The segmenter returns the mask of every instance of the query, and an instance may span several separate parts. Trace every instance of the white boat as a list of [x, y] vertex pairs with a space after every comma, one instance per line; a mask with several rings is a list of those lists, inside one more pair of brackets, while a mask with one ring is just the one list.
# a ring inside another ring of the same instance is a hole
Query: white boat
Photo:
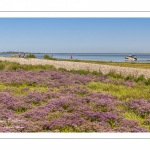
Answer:
[[134, 55], [129, 55], [125, 57], [125, 60], [134, 61], [138, 60], [136, 59], [138, 58]]

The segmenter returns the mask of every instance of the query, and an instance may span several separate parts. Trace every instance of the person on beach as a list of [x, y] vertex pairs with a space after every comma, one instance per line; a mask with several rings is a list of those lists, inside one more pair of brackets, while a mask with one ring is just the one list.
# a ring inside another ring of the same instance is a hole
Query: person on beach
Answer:
[[19, 57], [21, 57], [21, 53], [19, 53]]
[[22, 56], [23, 59], [25, 57], [25, 53], [23, 53]]
[[71, 54], [70, 59], [73, 59], [72, 55]]

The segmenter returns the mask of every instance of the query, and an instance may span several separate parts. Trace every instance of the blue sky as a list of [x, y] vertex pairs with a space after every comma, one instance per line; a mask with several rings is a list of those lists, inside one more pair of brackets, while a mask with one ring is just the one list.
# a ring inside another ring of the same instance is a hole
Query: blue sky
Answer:
[[150, 18], [0, 18], [0, 52], [13, 51], [35, 52], [56, 53], [107, 53], [150, 53]]

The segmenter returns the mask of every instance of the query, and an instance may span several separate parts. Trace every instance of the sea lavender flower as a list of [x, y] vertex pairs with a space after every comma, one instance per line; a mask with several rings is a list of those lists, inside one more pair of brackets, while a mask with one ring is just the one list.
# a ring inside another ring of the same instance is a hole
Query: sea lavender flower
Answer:
[[121, 124], [118, 128], [114, 129], [115, 132], [147, 132], [149, 131], [145, 128], [147, 127], [141, 126], [140, 126], [138, 122], [133, 120], [123, 120]]
[[135, 82], [133, 81], [123, 81], [122, 84], [126, 86], [133, 87], [135, 86]]
[[132, 111], [141, 116], [141, 117], [145, 117], [149, 115], [150, 113], [150, 101], [142, 99], [138, 99], [140, 100], [130, 100], [126, 102], [125, 103], [125, 107], [131, 111]]

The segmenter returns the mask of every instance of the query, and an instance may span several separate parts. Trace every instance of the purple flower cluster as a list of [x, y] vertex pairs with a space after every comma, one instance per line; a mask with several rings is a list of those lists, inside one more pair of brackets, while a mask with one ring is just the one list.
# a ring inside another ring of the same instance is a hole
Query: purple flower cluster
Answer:
[[86, 100], [88, 104], [89, 102], [93, 104], [92, 105], [96, 106], [94, 107], [96, 111], [100, 111], [105, 112], [115, 111], [115, 112], [117, 111], [116, 106], [117, 105], [121, 102], [118, 101], [113, 97], [108, 94], [96, 93], [89, 93], [88, 95], [87, 93]]
[[[0, 89], [0, 132], [148, 132], [145, 126], [140, 126], [138, 122], [129, 120], [125, 120], [122, 115], [122, 111], [116, 107], [123, 104], [115, 97], [112, 97], [111, 95], [98, 92], [93, 92], [89, 90], [86, 86], [89, 82], [95, 81], [102, 82], [108, 82], [112, 80], [107, 77], [102, 75], [94, 76], [96, 75], [82, 75], [75, 73], [76, 74], [60, 71], [36, 71], [38, 72], [20, 70], [14, 71], [8, 71], [0, 71], [0, 80], [1, 84], [5, 85], [9, 85], [8, 88]], [[148, 116], [150, 111], [150, 101], [141, 99], [139, 100], [130, 100], [124, 103], [125, 108], [138, 114], [142, 116]], [[46, 89], [42, 91], [38, 90], [29, 90], [33, 87], [42, 87]], [[149, 117], [145, 121], [145, 125], [149, 124]], [[16, 94], [19, 88], [21, 88], [22, 93]], [[130, 84], [125, 86], [132, 86]]]
[[126, 86], [133, 87], [135, 86], [135, 83], [132, 81], [123, 81], [122, 84]]
[[89, 82], [93, 80], [93, 78], [91, 75], [87, 75], [73, 74], [65, 72], [59, 71], [39, 71], [35, 72], [29, 71], [28, 72], [23, 70], [18, 70], [16, 71], [1, 71], [0, 76], [0, 81], [5, 84], [8, 85], [8, 84], [13, 85], [19, 85], [25, 83], [32, 86], [32, 85], [36, 85], [49, 86], [58, 87], [66, 85], [80, 84], [84, 84]]
[[73, 86], [75, 87], [70, 87], [63, 89], [60, 90], [61, 93], [64, 94], [62, 93], [68, 94], [72, 94], [81, 95], [85, 95], [89, 93], [88, 89], [84, 86]]
[[[97, 93], [90, 93], [83, 97], [77, 96], [73, 92], [66, 94], [59, 93], [59, 91], [55, 96], [53, 92], [38, 92], [40, 93], [34, 91], [24, 96], [19, 97], [11, 95], [10, 93], [4, 92], [0, 93], [1, 96], [0, 101], [1, 105], [0, 110], [0, 118], [6, 123], [0, 123], [0, 131], [3, 132], [143, 132], [148, 131], [144, 127], [140, 127], [137, 123], [135, 124], [131, 121], [130, 123], [126, 122], [117, 110], [116, 105], [118, 105], [119, 101], [114, 99], [114, 98], [107, 94]], [[20, 120], [15, 122], [13, 119]], [[103, 109], [100, 108], [103, 107]]]
[[125, 103], [125, 107], [131, 111], [132, 111], [144, 118], [150, 114], [150, 101], [148, 100], [141, 99], [137, 100], [130, 100]]
[[147, 128], [144, 126], [139, 126], [139, 123], [137, 121], [131, 120], [123, 120], [121, 126], [115, 129], [114, 131], [117, 132], [148, 132]]
[[112, 80], [107, 76], [103, 75], [99, 75], [95, 76], [90, 74], [85, 75], [81, 74], [74, 73], [74, 74], [66, 72], [58, 71], [35, 71], [37, 72], [29, 71], [20, 70], [14, 71], [4, 70], [0, 72], [0, 81], [4, 84], [8, 85], [12, 85], [16, 86], [17, 85], [21, 85], [25, 83], [29, 85], [30, 86], [40, 85], [41, 86], [46, 86], [51, 87], [49, 86], [58, 87], [66, 85], [83, 84], [90, 83], [88, 82], [93, 81], [107, 83], [121, 84], [127, 86], [133, 86], [136, 84], [132, 81], [118, 81]]
[[26, 103], [25, 102], [20, 100], [16, 97], [15, 97], [11, 94], [7, 92], [1, 92], [0, 94], [1, 98], [0, 99], [0, 103], [6, 108], [8, 109], [6, 110], [12, 110], [18, 112], [23, 112], [32, 107]]

